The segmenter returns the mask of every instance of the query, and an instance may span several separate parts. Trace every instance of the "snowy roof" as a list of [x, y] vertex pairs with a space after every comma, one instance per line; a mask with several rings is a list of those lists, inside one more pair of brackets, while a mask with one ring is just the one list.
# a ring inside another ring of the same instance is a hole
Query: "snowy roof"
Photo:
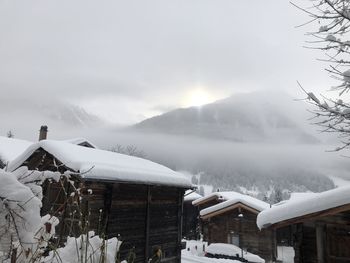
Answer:
[[98, 148], [98, 147], [85, 138], [79, 137], [81, 138], [74, 138], [66, 140], [62, 140], [65, 142], [71, 143], [77, 145], [88, 145], [92, 147], [93, 148], [99, 149]]
[[[2, 136], [0, 136], [0, 157], [3, 161], [8, 162], [13, 160], [26, 150], [29, 146], [33, 144], [33, 142], [25, 140], [14, 138], [10, 138]], [[72, 139], [64, 140], [62, 141], [77, 145], [86, 144], [90, 145], [94, 148], [98, 148], [98, 147], [85, 138], [74, 138]]]
[[215, 192], [197, 200], [193, 201], [193, 204], [196, 205], [214, 199], [218, 200], [222, 200], [222, 202], [207, 208], [200, 211], [200, 215], [203, 216], [219, 211], [234, 205], [240, 203], [246, 206], [253, 208], [254, 210], [261, 211], [270, 207], [270, 205], [265, 202], [250, 196], [239, 193], [232, 191], [228, 192]]
[[9, 172], [15, 170], [19, 167], [37, 150], [41, 148], [52, 155], [67, 167], [74, 171], [82, 174], [81, 176], [86, 179], [122, 181], [127, 182], [134, 182], [148, 184], [153, 184], [170, 185], [188, 188], [192, 187], [190, 180], [183, 175], [159, 164], [140, 158], [103, 150], [78, 146], [67, 142], [50, 140], [43, 140], [30, 146], [27, 150], [16, 159], [9, 163], [8, 168]]
[[323, 211], [345, 205], [350, 203], [350, 185], [342, 187], [320, 193], [311, 193], [295, 194], [291, 196], [292, 198], [287, 201], [279, 203], [275, 205], [271, 208], [264, 211], [259, 214], [257, 220], [257, 224], [259, 228], [264, 228], [275, 224], [294, 219], [296, 220], [301, 217], [315, 213], [319, 213]]
[[3, 161], [8, 162], [13, 160], [26, 150], [32, 143], [33, 142], [18, 139], [14, 138], [11, 138], [0, 136], [0, 157]]
[[193, 201], [197, 199], [202, 198], [202, 196], [201, 195], [197, 193], [192, 190], [187, 190], [185, 193], [184, 200], [187, 201]]
[[205, 203], [212, 200], [225, 201], [230, 199], [231, 196], [232, 198], [234, 194], [232, 194], [237, 192], [214, 192], [210, 194], [200, 198], [194, 201], [193, 200], [193, 205], [198, 205], [202, 203]]

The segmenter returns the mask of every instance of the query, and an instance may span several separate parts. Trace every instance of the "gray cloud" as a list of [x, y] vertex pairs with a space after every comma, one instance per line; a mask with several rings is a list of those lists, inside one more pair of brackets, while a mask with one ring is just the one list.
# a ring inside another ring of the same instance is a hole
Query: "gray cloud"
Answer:
[[84, 101], [93, 101], [95, 97], [117, 97], [125, 103], [135, 103], [135, 109], [130, 115], [131, 120], [138, 119], [134, 116], [149, 116], [146, 112], [151, 110], [158, 105], [178, 105], [185, 92], [198, 83], [205, 86], [210, 92], [219, 97], [223, 94], [228, 95], [238, 92], [267, 88], [275, 88], [288, 90], [294, 93], [297, 89], [295, 82], [298, 79], [311, 89], [323, 87], [329, 80], [321, 70], [323, 66], [313, 59], [319, 54], [301, 48], [305, 39], [303, 35], [304, 29], [295, 29], [294, 26], [304, 21], [304, 16], [290, 5], [288, 1], [275, 0], [271, 1], [232, 1], [190, 0], [164, 1], [160, 0], [142, 1], [106, 1], [102, 2], [81, 0], [73, 1], [14, 1], [0, 2], [0, 88], [2, 92], [2, 99], [20, 107], [30, 107], [30, 103], [24, 104], [23, 100], [30, 100], [36, 104], [44, 100], [59, 100], [72, 102], [78, 104]]

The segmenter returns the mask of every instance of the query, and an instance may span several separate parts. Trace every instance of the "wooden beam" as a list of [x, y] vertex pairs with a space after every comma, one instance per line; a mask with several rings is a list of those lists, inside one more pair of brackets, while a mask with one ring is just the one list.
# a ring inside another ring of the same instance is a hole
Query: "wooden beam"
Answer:
[[146, 218], [145, 235], [145, 262], [148, 262], [149, 256], [149, 249], [150, 223], [150, 205], [152, 200], [151, 199], [151, 186], [147, 186], [147, 201], [146, 214]]
[[325, 237], [324, 232], [324, 225], [322, 224], [316, 224], [316, 239], [317, 251], [317, 255], [318, 263], [324, 263], [325, 254], [324, 247], [324, 241]]
[[[111, 184], [104, 184], [105, 186], [104, 203], [103, 220], [102, 218], [103, 225], [101, 230], [100, 231], [107, 236], [108, 236], [109, 224], [109, 219], [111, 211], [112, 200], [113, 194], [113, 185]], [[101, 234], [100, 232], [99, 234]]]
[[181, 262], [181, 250], [182, 232], [182, 228], [183, 210], [183, 204], [184, 194], [182, 189], [178, 189], [178, 240], [177, 240], [179, 247], [177, 248], [178, 252], [177, 258], [179, 263]]

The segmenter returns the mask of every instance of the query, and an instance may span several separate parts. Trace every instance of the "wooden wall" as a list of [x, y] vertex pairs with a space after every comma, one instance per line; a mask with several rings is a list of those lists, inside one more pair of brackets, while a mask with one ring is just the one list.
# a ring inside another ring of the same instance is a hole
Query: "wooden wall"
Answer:
[[192, 200], [188, 200], [190, 201], [185, 201], [183, 207], [183, 229], [182, 234], [183, 238], [189, 239], [193, 239], [195, 240], [199, 238], [199, 214], [198, 207], [192, 205]]
[[322, 217], [316, 217], [308, 220], [302, 223], [297, 224], [293, 226], [295, 257], [295, 263], [331, 263], [350, 262], [350, 211], [347, 211]]
[[[81, 191], [83, 196], [81, 200], [70, 197], [73, 188], [68, 182], [63, 182], [64, 187], [59, 183], [45, 183], [42, 214], [52, 213], [60, 219], [60, 223], [57, 228], [58, 238], [57, 243], [62, 244], [68, 235], [78, 236], [87, 229], [106, 236], [106, 238], [117, 237], [123, 242], [121, 247], [120, 258], [125, 259], [132, 249], [136, 255], [136, 262], [146, 262], [153, 254], [155, 249], [159, 247], [162, 252], [163, 262], [181, 262], [181, 254], [182, 206], [184, 190], [172, 187], [129, 184], [85, 182]], [[82, 221], [87, 223], [86, 228], [82, 229], [78, 223]], [[83, 211], [83, 218], [77, 216], [80, 214], [73, 211]]]
[[[239, 246], [244, 248], [250, 252], [258, 255], [263, 258], [268, 262], [273, 260], [276, 254], [276, 248], [274, 230], [264, 230], [260, 231], [257, 227], [256, 222], [256, 214], [243, 209], [239, 212], [238, 208], [227, 212], [226, 213], [215, 216], [203, 222], [203, 228], [204, 239], [210, 243], [228, 243], [228, 235], [231, 233], [239, 235], [240, 242]], [[244, 217], [240, 220], [238, 216], [241, 212]]]

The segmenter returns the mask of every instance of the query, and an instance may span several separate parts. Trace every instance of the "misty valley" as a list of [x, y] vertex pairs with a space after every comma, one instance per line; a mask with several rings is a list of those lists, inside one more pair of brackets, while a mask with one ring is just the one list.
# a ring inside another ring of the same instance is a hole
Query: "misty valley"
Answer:
[[59, 0], [0, 0], [0, 263], [350, 263], [350, 0], [247, 0], [243, 1], [221, 0], [127, 0]]

